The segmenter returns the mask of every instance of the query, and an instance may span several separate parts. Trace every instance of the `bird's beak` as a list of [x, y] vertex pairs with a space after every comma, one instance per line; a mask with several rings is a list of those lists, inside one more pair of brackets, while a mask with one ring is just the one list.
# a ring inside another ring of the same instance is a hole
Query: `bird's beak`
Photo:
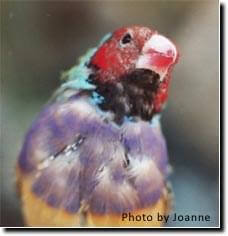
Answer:
[[146, 42], [142, 50], [142, 52], [136, 64], [136, 68], [138, 69], [142, 68], [151, 70], [159, 74], [160, 76], [160, 81], [162, 81], [171, 65], [175, 64], [177, 60], [178, 55], [177, 50], [175, 46], [170, 40], [163, 36], [158, 34], [153, 34], [150, 39]]

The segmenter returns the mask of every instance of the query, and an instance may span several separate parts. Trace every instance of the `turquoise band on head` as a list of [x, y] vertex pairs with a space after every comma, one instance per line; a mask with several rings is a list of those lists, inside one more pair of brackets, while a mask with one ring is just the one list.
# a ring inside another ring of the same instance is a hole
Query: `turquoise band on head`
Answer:
[[67, 81], [60, 86], [64, 89], [66, 88], [70, 88], [78, 90], [82, 89], [91, 90], [92, 90], [96, 88], [96, 86], [92, 84], [88, 81], [89, 74], [90, 76], [91, 71], [86, 65], [97, 50], [97, 48], [104, 43], [107, 39], [111, 37], [111, 33], [107, 33], [102, 39], [98, 45], [98, 47], [92, 48], [88, 50], [86, 54], [84, 56], [80, 57], [78, 65], [77, 65], [73, 67], [68, 71], [64, 72], [62, 76], [62, 79]]

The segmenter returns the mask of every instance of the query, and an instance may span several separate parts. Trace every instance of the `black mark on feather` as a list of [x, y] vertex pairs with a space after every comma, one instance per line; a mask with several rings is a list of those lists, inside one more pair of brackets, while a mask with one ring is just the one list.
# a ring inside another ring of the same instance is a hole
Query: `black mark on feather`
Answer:
[[128, 156], [128, 154], [126, 151], [124, 155], [125, 159], [123, 165], [124, 168], [127, 168], [130, 164], [130, 160]]
[[55, 158], [56, 158], [60, 155], [66, 155], [66, 156], [71, 153], [76, 151], [80, 145], [84, 142], [85, 138], [86, 137], [84, 137], [79, 134], [80, 135], [76, 135], [76, 137], [72, 144], [67, 145], [65, 146], [59, 151], [52, 156]]

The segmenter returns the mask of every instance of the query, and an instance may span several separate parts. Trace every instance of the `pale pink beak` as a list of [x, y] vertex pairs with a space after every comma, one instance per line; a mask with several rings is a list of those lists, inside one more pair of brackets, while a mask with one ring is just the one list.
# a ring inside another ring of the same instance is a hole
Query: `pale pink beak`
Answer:
[[175, 46], [170, 40], [163, 36], [158, 34], [155, 34], [151, 36], [151, 37], [145, 44], [142, 50], [142, 53], [139, 58], [136, 64], [136, 68], [140, 68], [149, 69], [154, 71], [160, 75], [160, 81], [162, 81], [167, 72], [171, 65], [172, 65], [176, 62], [177, 56], [178, 55], [177, 50]]

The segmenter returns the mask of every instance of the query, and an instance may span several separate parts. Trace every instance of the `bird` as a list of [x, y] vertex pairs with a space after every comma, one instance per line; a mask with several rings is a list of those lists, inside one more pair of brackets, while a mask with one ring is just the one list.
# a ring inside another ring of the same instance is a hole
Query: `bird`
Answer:
[[[16, 180], [25, 225], [32, 227], [163, 227], [165, 222], [157, 220], [157, 214], [164, 215], [169, 214], [172, 203], [172, 194], [170, 190], [168, 177], [170, 168], [166, 141], [161, 129], [160, 118], [168, 98], [168, 92], [171, 79], [171, 73], [179, 58], [179, 53], [174, 43], [169, 39], [150, 27], [135, 25], [118, 28], [105, 36], [95, 48], [89, 49], [85, 55], [79, 58], [78, 64], [61, 74], [61, 86], [53, 94], [32, 123], [25, 136], [16, 164]], [[138, 220], [140, 216], [151, 216], [143, 220]]]

